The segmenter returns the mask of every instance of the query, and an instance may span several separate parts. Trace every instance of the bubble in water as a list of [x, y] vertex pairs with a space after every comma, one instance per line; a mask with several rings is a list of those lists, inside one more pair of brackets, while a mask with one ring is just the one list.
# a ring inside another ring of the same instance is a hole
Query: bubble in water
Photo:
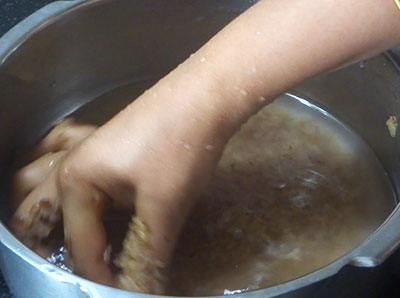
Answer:
[[234, 291], [232, 291], [228, 289], [224, 289], [224, 291], [223, 295], [233, 295], [242, 293], [246, 291], [246, 289], [232, 290]]
[[304, 178], [301, 183], [303, 185], [308, 188], [312, 189], [316, 189], [319, 185], [319, 180], [315, 177], [312, 177], [308, 178]]
[[286, 255], [286, 259], [297, 260], [297, 261], [301, 260], [301, 249], [297, 247], [295, 248]]
[[73, 272], [64, 264], [66, 263], [66, 259], [68, 255], [68, 253], [65, 247], [60, 247], [57, 251], [53, 252], [47, 259], [47, 261], [68, 272]]
[[279, 190], [283, 190], [285, 188], [287, 184], [285, 183], [279, 183], [277, 186], [277, 187]]
[[305, 196], [301, 194], [295, 196], [290, 199], [294, 205], [300, 208], [305, 207], [307, 204]]
[[240, 240], [242, 238], [243, 234], [243, 230], [240, 228], [236, 228], [233, 232], [233, 238], [237, 240]]

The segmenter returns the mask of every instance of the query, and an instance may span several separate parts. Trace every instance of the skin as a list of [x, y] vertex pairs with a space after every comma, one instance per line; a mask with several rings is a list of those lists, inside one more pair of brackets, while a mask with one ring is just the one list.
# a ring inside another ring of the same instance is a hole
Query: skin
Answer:
[[[196, 201], [197, 194], [208, 182], [224, 147], [229, 138], [249, 117], [286, 90], [313, 76], [371, 56], [400, 43], [400, 12], [392, 0], [286, 0], [262, 0], [236, 19], [187, 60], [132, 103], [128, 107], [99, 129], [88, 132], [67, 148], [67, 152], [57, 159], [57, 164], [28, 187], [36, 186], [21, 205], [27, 210], [40, 200], [50, 197], [56, 209], [63, 214], [66, 241], [74, 259], [76, 272], [87, 278], [104, 284], [115, 285], [115, 280], [103, 256], [107, 243], [101, 215], [110, 204], [133, 210], [149, 229], [149, 257], [168, 264], [183, 225]], [[65, 148], [46, 145], [38, 155]], [[162, 293], [161, 289], [149, 289], [149, 292]], [[28, 191], [24, 190], [18, 200]]]

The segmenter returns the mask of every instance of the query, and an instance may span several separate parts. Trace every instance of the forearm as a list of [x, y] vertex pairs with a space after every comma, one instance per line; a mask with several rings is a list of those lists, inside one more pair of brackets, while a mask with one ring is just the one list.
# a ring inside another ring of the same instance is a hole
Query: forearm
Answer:
[[264, 0], [254, 6], [228, 26], [200, 51], [199, 55], [204, 56], [213, 69], [212, 73], [218, 73], [220, 81], [220, 92], [226, 93], [224, 97], [243, 102], [242, 109], [248, 109], [247, 117], [259, 108], [258, 99], [262, 96], [269, 100], [304, 80], [315, 75], [338, 67], [351, 61], [355, 62], [360, 59], [371, 56], [400, 43], [400, 12], [392, 0], [290, 0], [286, 1], [274, 0]]
[[[192, 103], [187, 95], [184, 103], [177, 98], [173, 99], [177, 105], [190, 105], [200, 113], [207, 114], [223, 129], [233, 132], [241, 123], [262, 106], [283, 92], [304, 80], [315, 75], [338, 67], [344, 64], [371, 56], [400, 43], [400, 11], [392, 0], [290, 0], [286, 1], [276, 0], [262, 0], [240, 16], [219, 33], [175, 71], [164, 80], [163, 87], [174, 85], [174, 90], [178, 90], [180, 81], [185, 92], [193, 92]], [[203, 93], [209, 92], [209, 99], [196, 96], [198, 86], [204, 89]]]

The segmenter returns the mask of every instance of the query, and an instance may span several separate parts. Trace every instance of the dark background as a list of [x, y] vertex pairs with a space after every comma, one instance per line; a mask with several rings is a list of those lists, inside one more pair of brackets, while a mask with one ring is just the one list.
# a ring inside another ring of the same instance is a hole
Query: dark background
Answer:
[[38, 9], [45, 5], [56, 1], [48, 0], [0, 0], [0, 37], [15, 25], [26, 17], [28, 16]]
[[[333, 277], [321, 282], [316, 286], [310, 287], [309, 298], [389, 298], [400, 297], [400, 250], [396, 250], [398, 251], [393, 255], [382, 265], [374, 268], [356, 268], [351, 266], [347, 266], [338, 274]], [[0, 37], [15, 25], [38, 9], [45, 5], [56, 1], [48, 0], [0, 0]], [[10, 298], [12, 297], [0, 273], [0, 298]], [[35, 298], [41, 297], [31, 297]]]

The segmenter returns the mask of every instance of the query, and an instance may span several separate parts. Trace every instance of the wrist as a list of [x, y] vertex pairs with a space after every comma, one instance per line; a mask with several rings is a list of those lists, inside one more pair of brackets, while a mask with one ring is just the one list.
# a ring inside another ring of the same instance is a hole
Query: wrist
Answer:
[[160, 105], [161, 109], [168, 111], [171, 120], [175, 121], [176, 129], [183, 130], [178, 135], [188, 135], [189, 130], [191, 135], [206, 143], [210, 143], [214, 147], [219, 147], [225, 143], [236, 129], [248, 116], [244, 106], [238, 104], [225, 87], [230, 84], [229, 79], [225, 79], [221, 71], [218, 71], [218, 66], [203, 60], [200, 52], [193, 55], [173, 71], [161, 80], [140, 98], [148, 104]]

